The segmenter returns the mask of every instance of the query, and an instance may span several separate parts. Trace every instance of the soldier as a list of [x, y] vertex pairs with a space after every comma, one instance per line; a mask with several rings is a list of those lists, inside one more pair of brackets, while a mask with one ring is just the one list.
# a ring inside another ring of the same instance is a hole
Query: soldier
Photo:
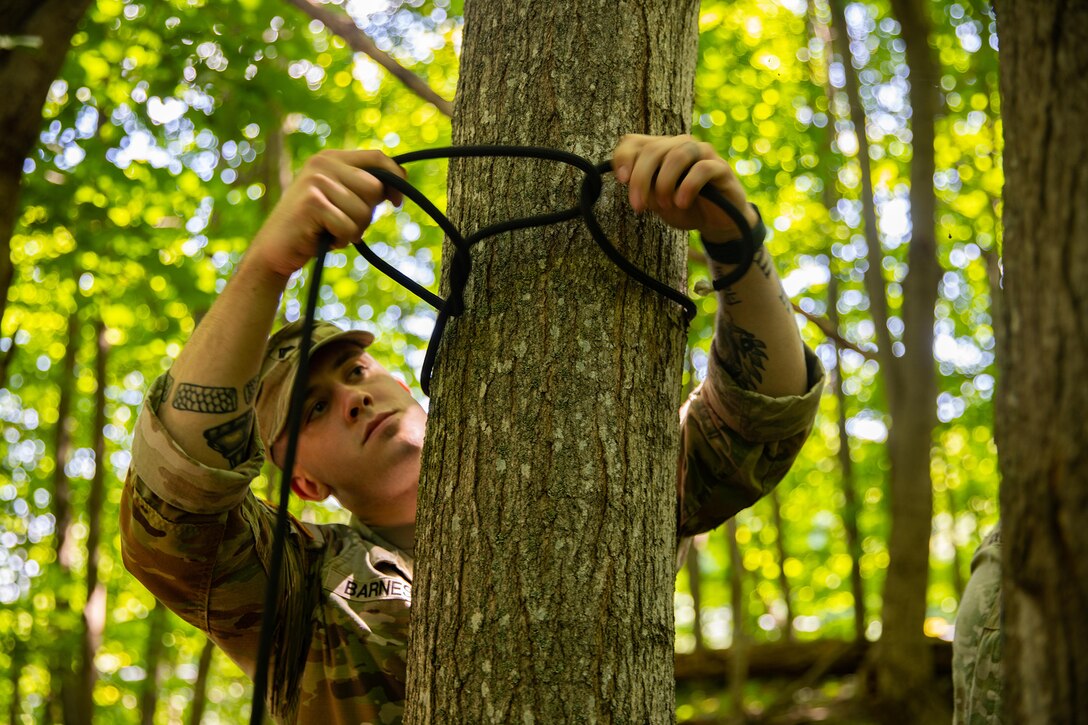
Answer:
[[[298, 371], [299, 324], [289, 325], [267, 340], [287, 279], [316, 253], [318, 236], [327, 229], [340, 249], [362, 236], [378, 203], [401, 198], [361, 168], [374, 166], [405, 174], [390, 158], [373, 151], [325, 151], [309, 160], [256, 236], [237, 271], [167, 373], [153, 383], [136, 426], [132, 464], [121, 506], [124, 563], [164, 604], [209, 635], [249, 676], [253, 677], [274, 519], [273, 506], [257, 500], [248, 488], [266, 454], [282, 465], [289, 387]], [[416, 496], [426, 414], [407, 389], [369, 354], [373, 335], [320, 323], [315, 330], [303, 424], [291, 487], [303, 499], [317, 501], [333, 494], [353, 516], [349, 525], [312, 525], [294, 521], [287, 541], [268, 699], [268, 710], [281, 722], [399, 722], [403, 711], [406, 645], [411, 594]], [[824, 377], [815, 355], [804, 347], [769, 254], [761, 249], [749, 272], [721, 295], [709, 375], [684, 405], [678, 505], [678, 540], [712, 529], [765, 494], [783, 477], [809, 434]], [[729, 166], [711, 148], [688, 137], [625, 136], [614, 150], [613, 165], [635, 211], [654, 211], [673, 227], [698, 230], [709, 245], [738, 238], [736, 225], [697, 194], [711, 183], [756, 225], [759, 218]], [[711, 273], [722, 277], [730, 268], [714, 263]]]
[[972, 575], [964, 592], [956, 620], [953, 648], [954, 725], [1000, 725], [1002, 718], [1004, 679], [1002, 664], [1003, 647], [1000, 551], [1000, 523], [983, 541], [972, 560]]

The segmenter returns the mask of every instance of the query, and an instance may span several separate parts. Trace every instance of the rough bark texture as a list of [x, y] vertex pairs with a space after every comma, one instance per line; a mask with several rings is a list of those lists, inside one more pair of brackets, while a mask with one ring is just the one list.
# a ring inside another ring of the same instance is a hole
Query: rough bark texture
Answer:
[[[673, 719], [673, 581], [679, 400], [684, 327], [680, 308], [624, 278], [602, 255], [579, 222], [501, 236], [476, 246], [465, 314], [447, 329], [434, 379], [421, 488], [406, 718], [411, 723], [562, 722], [670, 723]], [[466, 3], [463, 53], [453, 125], [453, 142], [537, 144], [565, 149], [596, 160], [606, 159], [623, 132], [676, 133], [686, 130], [691, 114], [697, 45], [697, 3], [692, 0], [586, 0], [562, 3], [505, 1]], [[546, 162], [485, 160], [450, 165], [450, 219], [467, 232], [499, 220], [570, 206], [577, 196], [578, 174]], [[635, 218], [620, 187], [609, 181], [597, 207], [604, 229], [634, 263], [677, 289], [684, 285], [685, 239], [651, 217]]]
[[5, 131], [0, 137], [0, 323], [3, 319], [8, 291], [13, 279], [13, 268], [10, 255], [10, 243], [18, 213], [20, 184], [24, 161], [34, 146], [41, 124], [41, 110], [50, 86], [60, 70], [79, 20], [84, 14], [92, 0], [18, 0], [0, 5], [0, 35], [40, 38], [40, 48], [20, 46], [10, 50], [0, 50], [0, 96], [5, 100], [0, 106], [0, 127]]
[[1088, 169], [1088, 139], [1083, 131], [1088, 105], [1088, 6], [1077, 0], [1039, 0], [1032, 2], [1003, 2], [998, 8], [1005, 145], [1004, 241], [1005, 285], [998, 339], [1002, 340], [996, 420], [1002, 473], [1004, 604], [1007, 723], [1088, 723], [1088, 491], [1088, 367], [1088, 295], [1084, 283], [1088, 276]]

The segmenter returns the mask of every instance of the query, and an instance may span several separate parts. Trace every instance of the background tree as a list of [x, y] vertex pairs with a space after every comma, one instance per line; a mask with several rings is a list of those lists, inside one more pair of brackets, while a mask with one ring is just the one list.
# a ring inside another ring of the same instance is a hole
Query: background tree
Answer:
[[1004, 298], [999, 330], [1001, 346], [997, 431], [1003, 477], [1001, 490], [1006, 676], [1008, 721], [1028, 723], [1082, 723], [1088, 721], [1088, 623], [1082, 615], [1088, 605], [1088, 533], [1085, 529], [1088, 478], [1083, 453], [1088, 437], [1083, 411], [1088, 402], [1084, 324], [1088, 311], [1082, 281], [1088, 268], [1088, 232], [1083, 205], [1068, 201], [1079, 198], [1086, 187], [1085, 159], [1088, 143], [1080, 130], [1088, 105], [1088, 83], [1083, 72], [1088, 56], [1088, 9], [1080, 2], [1004, 2], [997, 8], [1002, 41], [1001, 89], [1004, 97], [1008, 177], [1005, 188]]
[[31, 151], [40, 128], [40, 109], [45, 100], [46, 92], [59, 72], [78, 22], [92, 0], [18, 0], [6, 3], [0, 10], [0, 92], [5, 101], [0, 113], [0, 128], [5, 129], [0, 144], [0, 321], [2, 321], [14, 270], [10, 254], [10, 240], [18, 215], [21, 178], [25, 160]]

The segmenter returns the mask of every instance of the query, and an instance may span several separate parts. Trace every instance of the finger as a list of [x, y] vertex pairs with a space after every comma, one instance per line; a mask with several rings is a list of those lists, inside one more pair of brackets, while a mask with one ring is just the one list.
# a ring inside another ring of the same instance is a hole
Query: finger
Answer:
[[[327, 199], [354, 222], [358, 230], [358, 236], [351, 240], [356, 242], [369, 225], [372, 219], [374, 206], [381, 202], [380, 196], [376, 203], [357, 194], [355, 190], [347, 187], [338, 180], [322, 176], [314, 179], [315, 186], [319, 188]], [[372, 176], [366, 174], [372, 181], [377, 182]]]
[[[338, 168], [337, 176], [343, 180], [345, 184], [352, 188], [371, 205], [375, 206], [383, 200], [387, 199], [397, 205], [403, 203], [403, 194], [391, 186], [387, 187], [373, 175], [367, 174], [377, 182], [377, 186], [360, 181], [363, 177], [354, 172], [363, 172], [367, 168], [380, 168], [407, 181], [407, 171], [382, 152], [371, 150], [343, 150], [328, 152]], [[378, 196], [369, 193], [370, 190], [377, 190]], [[351, 168], [353, 172], [346, 172], [345, 167]]]
[[625, 134], [620, 140], [613, 152], [612, 160], [613, 172], [619, 182], [626, 184], [629, 180], [635, 157], [642, 148], [653, 139], [653, 137], [639, 134]]
[[633, 163], [629, 185], [629, 199], [632, 207], [637, 212], [655, 208], [655, 203], [651, 196], [651, 190], [654, 178], [659, 168], [662, 159], [668, 151], [676, 145], [675, 139], [663, 139], [645, 145], [638, 153]]
[[674, 202], [677, 186], [681, 179], [688, 170], [702, 158], [703, 152], [698, 143], [692, 140], [672, 148], [665, 156], [658, 171], [654, 188], [658, 204], [664, 207], [670, 207]]
[[[340, 248], [357, 241], [362, 235], [362, 230], [357, 222], [321, 189], [314, 185], [311, 189], [309, 202], [307, 206], [311, 211], [312, 217], [317, 225], [330, 233], [336, 241], [334, 248]], [[357, 199], [356, 202], [363, 203]]]
[[723, 192], [731, 176], [728, 164], [719, 159], [702, 159], [689, 168], [686, 175], [675, 192], [674, 198], [677, 206], [684, 209], [690, 208], [705, 187], [709, 184]]
[[340, 165], [337, 170], [337, 179], [347, 189], [369, 206], [375, 207], [387, 199], [392, 200], [392, 194], [394, 190], [390, 187], [386, 187], [382, 181], [371, 173], [355, 167]]

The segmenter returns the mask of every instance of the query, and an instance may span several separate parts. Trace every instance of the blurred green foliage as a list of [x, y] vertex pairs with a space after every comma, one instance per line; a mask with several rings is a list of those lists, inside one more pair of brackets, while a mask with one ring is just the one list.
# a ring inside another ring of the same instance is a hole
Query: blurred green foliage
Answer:
[[[21, 215], [11, 247], [17, 273], [0, 336], [0, 353], [16, 348], [0, 394], [0, 673], [22, 664], [17, 678], [0, 677], [0, 712], [6, 713], [18, 683], [23, 722], [41, 721], [50, 698], [49, 658], [76, 650], [77, 621], [85, 602], [86, 493], [96, 465], [107, 466], [99, 574], [108, 591], [103, 642], [97, 653], [96, 723], [136, 723], [140, 693], [150, 683], [144, 660], [153, 598], [123, 570], [118, 546], [117, 511], [132, 429], [146, 387], [171, 361], [229, 276], [292, 169], [321, 147], [368, 147], [393, 153], [449, 144], [450, 121], [320, 24], [282, 0], [241, 0], [237, 2], [97, 0], [75, 36], [69, 57], [44, 106], [40, 141], [25, 163]], [[825, 38], [830, 14], [823, 0], [703, 2], [693, 131], [730, 159], [773, 232], [768, 242], [794, 304], [813, 318], [838, 309], [841, 336], [863, 350], [876, 344], [867, 291], [857, 142], [843, 90], [843, 73], [859, 74], [868, 127], [893, 338], [898, 340], [909, 229], [909, 76], [898, 26], [885, 2], [847, 6], [852, 58], [834, 58]], [[971, 553], [996, 516], [997, 469], [992, 430], [994, 354], [990, 282], [1000, 239], [1001, 141], [994, 25], [979, 3], [940, 0], [929, 5], [943, 74], [937, 144], [938, 238], [943, 277], [934, 321], [941, 393], [932, 467], [935, 492], [927, 633], [948, 638]], [[778, 530], [767, 499], [737, 517], [747, 609], [741, 625], [755, 642], [781, 639], [790, 625], [798, 639], [852, 636], [851, 559], [843, 526], [844, 493], [837, 453], [840, 415], [846, 422], [858, 496], [868, 638], [879, 637], [880, 594], [888, 555], [886, 412], [875, 361], [847, 348], [840, 359], [818, 326], [798, 315], [803, 335], [845, 387], [846, 411], [827, 394], [811, 439], [780, 492], [783, 529]], [[351, 252], [331, 254], [322, 284], [320, 317], [380, 333], [375, 354], [414, 384], [435, 314]], [[361, 29], [447, 99], [454, 95], [461, 23], [459, 3], [445, 0], [347, 2]], [[442, 235], [408, 206], [382, 210], [369, 238], [380, 254], [435, 290]], [[168, 615], [158, 681], [156, 723], [179, 722], [187, 713], [204, 636]], [[73, 385], [71, 478], [76, 516], [71, 576], [56, 563], [51, 496], [59, 390]], [[730, 645], [734, 623], [729, 605], [730, 557], [723, 529], [698, 539], [703, 637], [712, 648]], [[204, 723], [242, 721], [250, 686], [236, 667], [219, 655], [213, 662]], [[694, 376], [704, 376], [716, 300], [706, 297], [690, 335]], [[677, 650], [692, 650], [694, 614], [687, 573], [680, 574], [676, 596]], [[409, 177], [430, 199], [444, 199], [445, 164], [412, 164]], [[106, 384], [106, 461], [92, 456], [93, 392]], [[111, 345], [107, 381], [95, 381], [92, 325], [103, 319]], [[717, 711], [719, 696], [681, 699], [680, 720]], [[297, 319], [307, 274], [298, 275], [282, 304], [282, 319]], [[344, 519], [336, 505], [302, 507], [294, 513], [309, 520]], [[79, 345], [74, 379], [60, 379], [66, 345]], [[783, 568], [791, 588], [793, 623], [787, 622], [779, 573]], [[67, 319], [76, 310], [82, 322], [79, 340], [67, 341]], [[838, 279], [838, 299], [827, 296], [831, 275]], [[693, 262], [692, 282], [707, 272]]]

